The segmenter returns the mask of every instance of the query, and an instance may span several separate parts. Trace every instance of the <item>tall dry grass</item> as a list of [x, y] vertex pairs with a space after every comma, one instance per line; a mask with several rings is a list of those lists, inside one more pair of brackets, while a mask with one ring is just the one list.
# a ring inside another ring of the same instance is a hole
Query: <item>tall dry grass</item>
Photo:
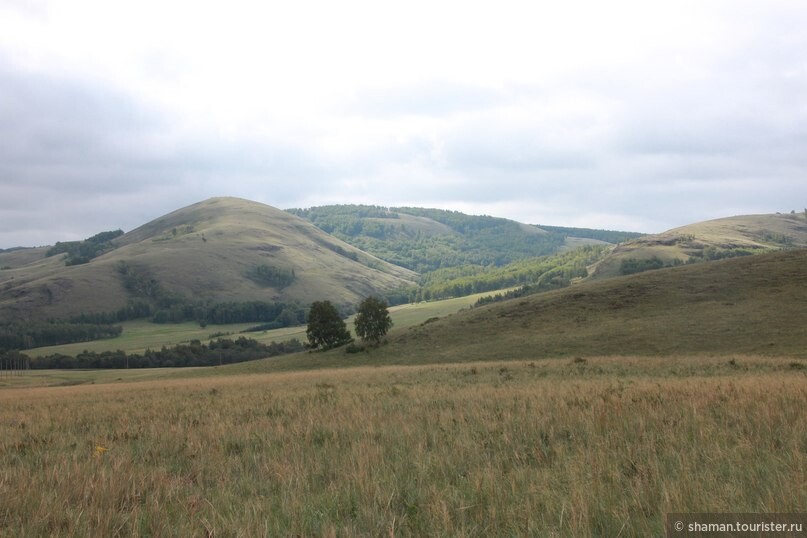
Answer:
[[587, 360], [371, 368], [112, 385], [0, 391], [0, 536], [345, 536], [358, 535], [437, 536], [546, 535], [571, 536], [662, 536], [665, 512], [803, 512], [807, 507], [807, 376], [797, 363], [767, 359], [763, 361], [591, 359]]

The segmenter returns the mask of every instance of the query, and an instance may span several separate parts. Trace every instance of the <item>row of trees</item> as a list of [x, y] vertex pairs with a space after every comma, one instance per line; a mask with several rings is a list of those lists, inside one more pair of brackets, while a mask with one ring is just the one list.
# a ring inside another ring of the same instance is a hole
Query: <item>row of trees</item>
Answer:
[[307, 311], [302, 304], [295, 302], [273, 302], [257, 301], [212, 303], [208, 301], [180, 301], [163, 308], [153, 306], [145, 299], [133, 299], [124, 307], [116, 311], [85, 313], [70, 318], [69, 323], [88, 324], [112, 324], [137, 319], [150, 318], [153, 323], [180, 323], [193, 320], [203, 326], [209, 324], [254, 323], [263, 323], [261, 330], [273, 329], [298, 325], [306, 322]]
[[[328, 300], [313, 302], [308, 317], [307, 335], [310, 347], [314, 349], [320, 348], [324, 350], [329, 349], [350, 343], [352, 339], [346, 324], [336, 307]], [[371, 345], [377, 346], [393, 324], [388, 312], [387, 303], [380, 298], [371, 296], [363, 300], [358, 308], [354, 323], [356, 334], [365, 342]]]
[[120, 335], [122, 330], [120, 326], [101, 324], [57, 322], [14, 321], [0, 324], [0, 352], [8, 350], [32, 348], [78, 342], [86, 342], [99, 339], [110, 338]]
[[[220, 339], [204, 344], [197, 340], [171, 347], [164, 347], [159, 350], [147, 350], [142, 354], [129, 354], [120, 350], [116, 351], [96, 352], [85, 351], [74, 357], [62, 354], [58, 354], [30, 359], [30, 369], [104, 369], [211, 366], [237, 363], [301, 351], [305, 348], [302, 343], [295, 339], [278, 343], [263, 344], [253, 339], [240, 337], [236, 339]], [[7, 357], [22, 356], [17, 352], [8, 352]]]

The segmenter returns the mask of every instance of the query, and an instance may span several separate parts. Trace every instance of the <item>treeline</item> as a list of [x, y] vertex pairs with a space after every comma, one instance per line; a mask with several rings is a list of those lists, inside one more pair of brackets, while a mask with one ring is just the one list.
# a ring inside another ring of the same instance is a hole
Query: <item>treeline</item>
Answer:
[[154, 313], [155, 309], [147, 302], [143, 300], [130, 300], [127, 305], [117, 310], [105, 312], [83, 313], [69, 319], [67, 323], [78, 324], [94, 324], [107, 325], [132, 320], [150, 318]]
[[502, 231], [517, 229], [521, 228], [520, 224], [514, 221], [507, 219], [489, 216], [484, 216], [470, 215], [457, 211], [424, 208], [402, 207], [394, 210], [410, 215], [428, 218], [445, 225], [458, 233], [466, 235], [474, 235], [482, 232], [495, 230]]
[[155, 323], [181, 323], [187, 321], [194, 321], [203, 326], [208, 324], [263, 323], [268, 327], [277, 328], [292, 326], [305, 323], [307, 314], [306, 308], [298, 303], [251, 301], [247, 302], [200, 303], [184, 303], [156, 311], [151, 319]]
[[84, 342], [115, 337], [122, 333], [122, 327], [114, 324], [129, 320], [149, 318], [155, 323], [177, 323], [193, 321], [203, 326], [210, 324], [261, 323], [253, 330], [260, 331], [305, 324], [307, 320], [307, 308], [298, 303], [272, 303], [259, 301], [216, 303], [185, 303], [166, 309], [155, 310], [145, 301], [132, 301], [129, 305], [116, 311], [84, 314], [65, 320], [35, 321], [16, 321], [0, 323], [0, 351], [15, 350]]
[[368, 222], [364, 220], [369, 218], [378, 219], [399, 219], [398, 214], [380, 206], [356, 205], [335, 205], [303, 209], [289, 209], [288, 212], [310, 221], [327, 233], [351, 237], [363, 235], [377, 236], [383, 227], [372, 221]]
[[737, 248], [727, 249], [721, 249], [711, 246], [700, 250], [696, 250], [689, 252], [690, 258], [685, 261], [675, 258], [666, 262], [657, 256], [641, 259], [634, 258], [622, 259], [620, 266], [620, 275], [627, 275], [670, 267], [674, 267], [724, 259], [754, 255], [753, 251], [746, 249]]
[[204, 325], [240, 323], [261, 323], [270, 328], [279, 328], [304, 324], [306, 321], [307, 309], [298, 302], [268, 302], [260, 301], [215, 303], [203, 302], [181, 302], [166, 308], [156, 308], [141, 300], [134, 300], [124, 307], [116, 311], [81, 314], [70, 319], [68, 323], [89, 324], [112, 324], [135, 319], [149, 319], [155, 323], [179, 323], [191, 321]]
[[31, 348], [80, 342], [86, 342], [99, 339], [110, 338], [121, 335], [122, 327], [105, 324], [57, 322], [14, 321], [0, 324], [0, 351]]
[[46, 256], [51, 257], [62, 253], [66, 254], [65, 261], [65, 265], [69, 266], [88, 263], [93, 259], [115, 248], [111, 241], [125, 233], [119, 229], [118, 230], [102, 232], [82, 241], [58, 242], [46, 252]]
[[558, 233], [568, 237], [593, 239], [602, 241], [613, 244], [616, 244], [643, 236], [641, 233], [606, 230], [555, 226], [535, 225], [539, 228], [549, 232]]
[[587, 267], [602, 258], [608, 248], [601, 246], [588, 246], [560, 254], [514, 262], [503, 267], [462, 266], [438, 270], [423, 276], [421, 288], [409, 290], [409, 301], [434, 300], [463, 296], [528, 284], [538, 291], [550, 290], [568, 286], [574, 278], [588, 276]]
[[185, 367], [211, 366], [237, 363], [285, 354], [298, 352], [304, 350], [304, 345], [296, 339], [278, 343], [263, 344], [253, 339], [241, 337], [235, 340], [221, 339], [204, 344], [197, 340], [170, 348], [164, 347], [160, 350], [148, 350], [143, 354], [128, 354], [123, 351], [92, 352], [86, 351], [74, 357], [58, 354], [30, 359], [30, 369], [105, 369], [128, 368]]
[[[723, 249], [719, 249], [710, 245], [699, 252], [693, 252], [689, 254], [695, 258], [701, 258], [707, 261], [714, 261], [724, 259], [754, 255], [753, 250], [739, 248]], [[690, 262], [695, 262], [699, 260], [694, 259]]]
[[525, 285], [524, 286], [505, 292], [487, 296], [481, 297], [474, 303], [474, 307], [476, 307], [503, 301], [511, 299], [524, 297], [544, 291], [535, 286]]

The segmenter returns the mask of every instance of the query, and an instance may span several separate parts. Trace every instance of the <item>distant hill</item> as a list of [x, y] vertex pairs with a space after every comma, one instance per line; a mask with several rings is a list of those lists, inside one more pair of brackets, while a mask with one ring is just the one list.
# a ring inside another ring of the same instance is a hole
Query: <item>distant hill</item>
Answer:
[[[45, 247], [27, 248], [19, 247], [10, 249], [0, 250], [0, 271], [12, 269], [21, 267], [44, 258], [50, 247]], [[0, 272], [0, 281], [3, 275]]]
[[423, 274], [440, 269], [465, 265], [488, 266], [501, 266], [520, 260], [548, 255], [579, 246], [615, 243], [641, 236], [635, 233], [573, 228], [532, 226], [506, 219], [487, 216], [474, 216], [455, 211], [406, 207], [387, 207], [360, 205], [336, 205], [299, 209], [290, 209], [289, 212], [309, 220], [322, 230], [382, 259]]
[[118, 237], [113, 233], [100, 236], [103, 242], [88, 249], [90, 261], [68, 266], [70, 254], [58, 253], [47, 257], [48, 248], [12, 250], [0, 254], [0, 320], [61, 318], [102, 311], [114, 311], [133, 299], [157, 300], [166, 295], [213, 301], [294, 301], [309, 303], [315, 300], [328, 299], [339, 305], [354, 305], [367, 295], [411, 285], [416, 275], [406, 269], [389, 264], [325, 233], [304, 219], [266, 205], [237, 198], [214, 198], [173, 212]]
[[660, 234], [643, 236], [618, 245], [596, 267], [592, 273], [593, 278], [603, 278], [638, 272], [649, 269], [763, 253], [775, 250], [807, 247], [807, 218], [803, 213], [736, 216], [702, 222], [676, 228]]
[[373, 351], [370, 360], [380, 363], [399, 363], [450, 362], [507, 359], [528, 360], [547, 357], [578, 357], [616, 355], [750, 354], [807, 357], [807, 326], [804, 322], [807, 294], [807, 250], [801, 249], [677, 267], [617, 278], [587, 281], [572, 287], [474, 308], [391, 336], [389, 344]]

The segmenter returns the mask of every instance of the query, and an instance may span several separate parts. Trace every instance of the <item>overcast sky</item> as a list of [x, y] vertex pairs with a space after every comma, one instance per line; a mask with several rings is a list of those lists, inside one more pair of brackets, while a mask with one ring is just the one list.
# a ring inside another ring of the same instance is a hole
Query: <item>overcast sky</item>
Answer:
[[0, 248], [50, 244], [117, 228], [128, 230], [170, 211], [213, 196], [240, 196], [282, 208], [344, 203], [437, 207], [511, 218], [522, 222], [656, 232], [696, 221], [737, 214], [803, 211], [807, 202], [807, 6], [803, 0], [551, 1], [299, 1], [290, 2], [218, 1], [0, 0]]

